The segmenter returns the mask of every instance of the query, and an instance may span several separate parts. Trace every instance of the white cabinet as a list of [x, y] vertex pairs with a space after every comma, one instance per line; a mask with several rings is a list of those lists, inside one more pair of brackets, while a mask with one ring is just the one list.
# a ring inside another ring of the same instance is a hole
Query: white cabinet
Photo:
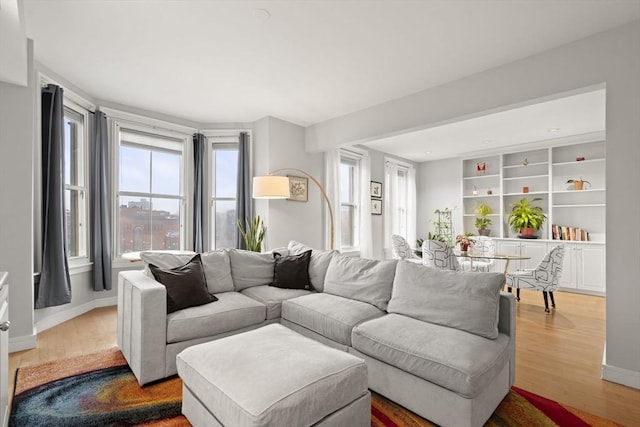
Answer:
[[7, 276], [7, 272], [0, 272], [0, 426], [6, 426], [8, 422], [8, 334], [9, 322], [8, 319], [8, 286], [5, 282]]
[[606, 248], [604, 244], [582, 243], [565, 243], [565, 254], [562, 274], [560, 282], [561, 288], [573, 289], [590, 293], [605, 293], [606, 289], [606, 270], [605, 266], [606, 258]]
[[499, 254], [509, 254], [529, 257], [529, 259], [518, 261], [510, 261], [507, 273], [508, 272], [513, 272], [519, 269], [531, 269], [535, 268], [548, 252], [548, 241], [508, 239], [496, 239], [496, 249]]

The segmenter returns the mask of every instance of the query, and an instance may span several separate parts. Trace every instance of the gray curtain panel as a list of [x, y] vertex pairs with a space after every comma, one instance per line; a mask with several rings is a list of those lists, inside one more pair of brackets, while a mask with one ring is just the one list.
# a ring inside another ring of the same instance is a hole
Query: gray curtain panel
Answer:
[[41, 308], [71, 303], [71, 287], [66, 252], [66, 229], [64, 195], [64, 156], [63, 149], [64, 139], [63, 122], [64, 118], [63, 105], [63, 89], [58, 86], [49, 84], [42, 91], [42, 247], [42, 268], [35, 308]]
[[91, 206], [91, 232], [94, 286], [95, 291], [112, 290], [112, 271], [111, 261], [112, 257], [111, 236], [111, 199], [109, 153], [109, 146], [106, 115], [102, 112], [96, 110], [95, 114], [91, 114], [90, 143], [91, 175], [90, 184]]
[[[251, 202], [252, 198], [251, 191], [251, 180], [250, 169], [249, 136], [247, 132], [241, 132], [239, 136], [238, 157], [237, 191], [236, 208], [236, 215], [237, 219], [241, 224], [245, 225], [245, 217], [252, 218], [252, 213]], [[237, 231], [237, 248], [246, 249], [245, 243], [240, 233]]]
[[204, 135], [197, 133], [193, 135], [194, 161], [194, 197], [193, 220], [193, 250], [198, 253], [202, 253], [204, 245], [203, 219], [205, 214], [204, 183], [204, 156], [206, 140]]

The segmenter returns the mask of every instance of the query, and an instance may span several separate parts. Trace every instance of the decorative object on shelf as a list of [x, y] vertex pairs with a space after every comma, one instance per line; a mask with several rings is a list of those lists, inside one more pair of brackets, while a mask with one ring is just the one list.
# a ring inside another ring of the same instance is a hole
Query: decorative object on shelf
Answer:
[[478, 175], [484, 175], [486, 171], [486, 162], [481, 162], [483, 163], [477, 163], [476, 170]]
[[529, 187], [527, 186], [523, 186], [522, 191], [524, 193], [528, 193], [529, 191]]
[[493, 193], [491, 188], [488, 188], [486, 193], [488, 194], [486, 195], [492, 195]]
[[477, 196], [478, 195], [478, 191], [475, 185], [474, 188], [472, 192], [473, 197], [474, 196]]
[[382, 199], [382, 184], [381, 182], [371, 181], [370, 184], [370, 196], [373, 198]]
[[477, 229], [479, 235], [485, 236], [489, 236], [492, 230], [488, 229], [492, 222], [488, 217], [493, 211], [491, 207], [486, 203], [482, 202], [477, 205], [475, 209], [476, 218], [475, 221], [475, 225]]
[[583, 156], [579, 156], [581, 157], [576, 157], [576, 161], [584, 161], [585, 159], [585, 157]]
[[525, 158], [523, 162], [523, 166], [528, 166], [529, 162], [528, 163], [528, 158]]
[[470, 233], [463, 233], [465, 234], [460, 234], [456, 235], [455, 239], [455, 243], [460, 245], [460, 251], [462, 255], [466, 255], [469, 247], [473, 245], [474, 241], [471, 236], [474, 234]]
[[371, 199], [371, 211], [372, 215], [382, 215], [382, 200], [378, 199]]
[[585, 182], [586, 183], [590, 185], [592, 184], [588, 181], [584, 180], [580, 177], [580, 179], [578, 180], [571, 179], [567, 180], [566, 184], [573, 184], [574, 188], [574, 190], [581, 190], [585, 189], [584, 186]]
[[288, 175], [289, 181], [289, 185], [290, 197], [286, 199], [290, 201], [307, 202], [308, 200], [308, 178], [304, 177]]
[[240, 233], [244, 241], [247, 250], [255, 252], [262, 252], [262, 244], [266, 230], [266, 228], [262, 222], [260, 217], [258, 214], [251, 222], [248, 217], [245, 217], [245, 227], [238, 219], [237, 224]]
[[330, 224], [330, 248], [332, 251], [335, 247], [333, 209], [327, 194], [324, 188], [318, 180], [303, 170], [295, 168], [282, 168], [274, 170], [265, 176], [253, 176], [253, 199], [288, 199], [291, 197], [290, 188], [290, 177], [274, 175], [276, 173], [288, 170], [300, 173], [313, 181], [318, 187], [325, 202], [326, 202]]
[[531, 200], [525, 197], [513, 203], [511, 211], [509, 215], [509, 224], [513, 231], [521, 233], [517, 237], [524, 238], [537, 238], [535, 234], [542, 226], [546, 220], [546, 216], [541, 207], [532, 205], [531, 203], [542, 200], [541, 198], [535, 198]]

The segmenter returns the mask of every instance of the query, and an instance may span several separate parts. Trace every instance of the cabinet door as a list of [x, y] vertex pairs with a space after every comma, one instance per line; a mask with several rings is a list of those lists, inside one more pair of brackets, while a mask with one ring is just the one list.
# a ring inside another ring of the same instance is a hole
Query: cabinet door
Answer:
[[577, 252], [578, 256], [579, 276], [578, 287], [587, 290], [602, 292], [606, 292], [605, 255], [605, 249], [604, 245], [590, 245], [581, 247]]
[[[513, 241], [497, 241], [496, 250], [497, 253], [503, 254], [520, 255], [520, 243]], [[521, 268], [521, 261], [510, 261], [507, 273], [511, 273]], [[494, 270], [496, 271], [504, 272], [504, 265], [505, 261], [496, 261], [502, 264], [498, 267]]]
[[547, 242], [539, 242], [528, 241], [521, 243], [520, 255], [531, 257], [528, 259], [522, 261], [523, 269], [533, 269], [537, 267], [540, 262], [548, 252], [547, 246]]
[[565, 244], [565, 251], [563, 261], [563, 266], [559, 282], [559, 286], [563, 288], [577, 288], [576, 266], [575, 268], [577, 253], [577, 249], [576, 245], [569, 244]]

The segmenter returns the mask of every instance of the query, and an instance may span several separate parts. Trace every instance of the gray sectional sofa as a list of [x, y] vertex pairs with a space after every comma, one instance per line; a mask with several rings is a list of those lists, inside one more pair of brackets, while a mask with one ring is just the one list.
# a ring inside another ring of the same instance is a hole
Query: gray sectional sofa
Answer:
[[[226, 250], [201, 254], [207, 288], [219, 299], [215, 302], [166, 314], [166, 288], [144, 271], [120, 272], [118, 296], [118, 344], [141, 385], [176, 374], [176, 355], [187, 347], [277, 322], [327, 345], [352, 353], [366, 361], [370, 388], [433, 422], [444, 425], [477, 426], [485, 422], [508, 392], [514, 381], [515, 363], [515, 302], [512, 295], [500, 291], [504, 281], [503, 274], [442, 271], [403, 261], [378, 261], [343, 256], [334, 251], [312, 251], [308, 269], [312, 289], [284, 289], [271, 286], [275, 264], [272, 253], [260, 254], [237, 250]], [[178, 267], [191, 257], [150, 253], [142, 255], [145, 261], [163, 268]], [[310, 248], [292, 241], [281, 253], [301, 254]]]

